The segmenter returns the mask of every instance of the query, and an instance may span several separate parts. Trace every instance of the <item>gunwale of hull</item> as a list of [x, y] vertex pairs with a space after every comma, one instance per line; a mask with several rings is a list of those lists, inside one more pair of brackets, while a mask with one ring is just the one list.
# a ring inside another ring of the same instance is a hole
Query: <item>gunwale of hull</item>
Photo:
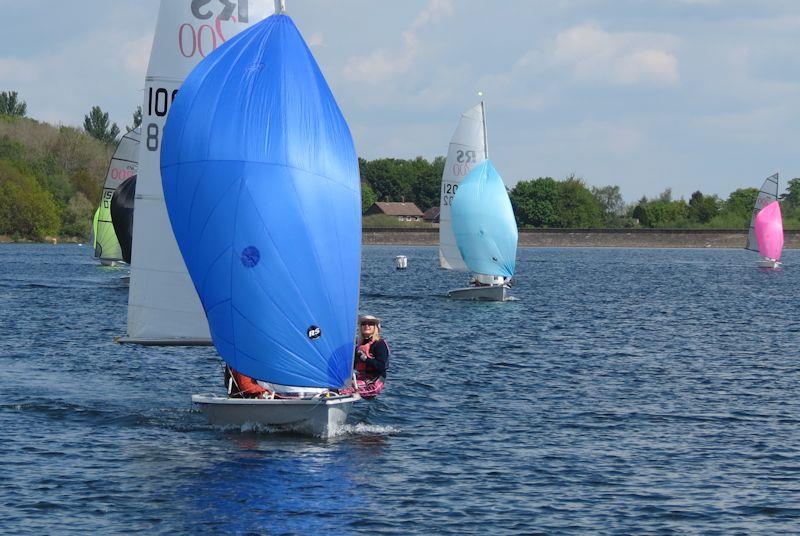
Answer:
[[199, 406], [212, 425], [227, 426], [239, 426], [247, 424], [264, 425], [290, 431], [306, 433], [325, 438], [332, 437], [345, 422], [353, 404], [362, 398], [357, 394], [327, 398], [279, 399], [270, 400], [254, 399], [235, 399], [212, 395], [192, 395], [192, 402]]
[[447, 295], [448, 298], [462, 300], [493, 301], [507, 301], [507, 297], [508, 286], [504, 285], [491, 285], [489, 286], [474, 286], [450, 290]]

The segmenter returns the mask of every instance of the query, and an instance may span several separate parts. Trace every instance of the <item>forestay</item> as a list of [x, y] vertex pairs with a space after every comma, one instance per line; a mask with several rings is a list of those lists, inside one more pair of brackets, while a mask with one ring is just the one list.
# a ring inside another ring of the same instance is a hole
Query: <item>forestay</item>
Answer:
[[124, 259], [113, 225], [111, 210], [111, 203], [113, 195], [122, 182], [137, 173], [140, 136], [140, 127], [126, 133], [119, 142], [110, 162], [105, 180], [100, 204], [95, 214], [93, 225], [95, 257], [104, 260], [116, 261]]
[[452, 222], [454, 234], [461, 256], [469, 270], [481, 274], [510, 277], [514, 274], [518, 236], [518, 232], [511, 203], [502, 179], [490, 160], [486, 160], [473, 169], [461, 184], [453, 201], [452, 212]]
[[208, 317], [214, 344], [225, 361], [243, 374], [276, 384], [301, 387], [343, 387], [351, 374], [360, 276], [361, 208], [358, 163], [350, 131], [308, 47], [288, 15], [274, 15], [221, 46], [190, 74], [175, 102], [167, 122], [161, 159], [165, 198], [174, 233]]
[[755, 219], [759, 212], [765, 207], [778, 199], [779, 186], [778, 185], [779, 177], [778, 172], [774, 175], [767, 177], [761, 187], [757, 196], [752, 214], [746, 246], [746, 249], [758, 252], [759, 248], [758, 242], [755, 230]]
[[463, 113], [450, 143], [443, 173], [440, 197], [439, 258], [441, 268], [455, 270], [466, 271], [467, 267], [460, 253], [453, 233], [451, 205], [461, 182], [472, 170], [476, 165], [482, 162], [488, 157], [485, 123], [485, 113], [483, 102]]
[[120, 342], [168, 344], [208, 342], [210, 338], [207, 321], [172, 234], [164, 202], [159, 163], [163, 127], [170, 108], [185, 77], [201, 60], [224, 42], [270, 13], [272, 4], [267, 0], [255, 0], [232, 2], [203, 2], [188, 0], [162, 0], [148, 68], [144, 92], [141, 153], [135, 204], [130, 291], [128, 307], [128, 336]]

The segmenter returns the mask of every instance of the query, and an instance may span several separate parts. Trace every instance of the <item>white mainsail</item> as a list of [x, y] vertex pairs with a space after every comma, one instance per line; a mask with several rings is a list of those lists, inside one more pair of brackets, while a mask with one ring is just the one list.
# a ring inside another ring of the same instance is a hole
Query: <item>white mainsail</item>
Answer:
[[441, 267], [450, 270], [468, 271], [457, 246], [452, 227], [451, 204], [460, 183], [473, 168], [485, 160], [488, 156], [487, 138], [485, 124], [485, 112], [483, 102], [475, 106], [463, 113], [450, 143], [443, 173], [440, 197], [439, 258]]
[[228, 39], [272, 13], [270, 0], [247, 0], [216, 2], [189, 0], [161, 0], [144, 91], [142, 130], [135, 204], [127, 334], [120, 342], [147, 344], [210, 344], [210, 335], [206, 317], [175, 240], [165, 207], [160, 168], [160, 153], [163, 130], [169, 108], [186, 76], [203, 58]]

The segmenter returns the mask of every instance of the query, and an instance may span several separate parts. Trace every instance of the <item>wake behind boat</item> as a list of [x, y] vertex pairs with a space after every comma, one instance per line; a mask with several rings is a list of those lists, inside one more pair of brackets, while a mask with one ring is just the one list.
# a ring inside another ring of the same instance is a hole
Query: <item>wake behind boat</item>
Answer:
[[196, 395], [192, 398], [216, 425], [252, 423], [284, 427], [330, 437], [344, 423], [350, 408], [360, 395], [339, 395], [351, 382], [361, 257], [360, 190], [358, 163], [349, 129], [311, 52], [291, 19], [283, 13], [281, 2], [276, 2], [276, 13], [221, 45], [190, 73], [175, 101], [165, 124], [161, 162], [164, 198], [177, 244], [206, 315], [213, 343], [223, 360], [240, 374], [274, 385], [279, 398], [255, 400]]

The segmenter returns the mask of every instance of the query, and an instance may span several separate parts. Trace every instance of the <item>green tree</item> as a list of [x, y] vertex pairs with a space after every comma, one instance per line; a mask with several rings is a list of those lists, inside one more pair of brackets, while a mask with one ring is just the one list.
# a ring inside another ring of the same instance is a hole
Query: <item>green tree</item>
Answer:
[[414, 202], [423, 212], [431, 208], [440, 204], [441, 182], [445, 161], [444, 157], [437, 157], [431, 162], [421, 157], [417, 157], [411, 164], [411, 169], [410, 200]]
[[791, 208], [796, 208], [800, 207], [800, 178], [793, 178], [787, 184], [786, 193], [781, 196], [785, 205]]
[[744, 216], [748, 222], [752, 213], [759, 190], [756, 188], [740, 188], [730, 194], [724, 205], [724, 212]]
[[410, 191], [409, 182], [403, 174], [401, 167], [401, 161], [397, 159], [386, 158], [372, 161], [360, 160], [361, 166], [361, 176], [362, 180], [368, 182], [380, 201], [399, 201], [410, 196]]
[[690, 198], [687, 216], [690, 221], [706, 224], [710, 222], [719, 212], [719, 199], [715, 196], [705, 196], [699, 191], [695, 191]]
[[592, 228], [601, 226], [603, 222], [603, 208], [601, 204], [586, 186], [581, 179], [572, 176], [558, 183], [558, 215], [559, 227], [566, 228]]
[[688, 206], [683, 199], [675, 200], [671, 200], [671, 191], [668, 189], [656, 199], [653, 200], [641, 199], [633, 210], [632, 216], [637, 219], [642, 227], [659, 228], [682, 227], [686, 225], [687, 221]]
[[48, 235], [54, 235], [58, 234], [60, 227], [59, 211], [51, 195], [39, 185], [34, 178], [23, 173], [8, 161], [0, 159], [0, 234], [18, 234], [31, 239], [40, 239]]
[[137, 106], [137, 109], [133, 113], [133, 126], [126, 126], [126, 130], [129, 132], [135, 129], [141, 125], [142, 121], [142, 110], [141, 106]]
[[27, 106], [25, 102], [19, 100], [17, 91], [4, 91], [0, 93], [0, 115], [4, 115], [20, 117], [24, 117], [27, 112]]
[[558, 203], [559, 194], [557, 181], [549, 177], [532, 180], [518, 182], [510, 192], [510, 197], [518, 223], [521, 227], [557, 227], [559, 223]]
[[444, 158], [438, 156], [432, 163], [420, 156], [413, 160], [387, 158], [369, 161], [359, 158], [359, 165], [362, 182], [368, 183], [376, 195], [377, 200], [384, 201], [400, 201], [413, 202], [423, 211], [439, 204], [442, 172], [444, 168]]
[[362, 181], [361, 186], [362, 212], [363, 215], [377, 200], [377, 196], [368, 183]]
[[62, 223], [61, 234], [70, 237], [78, 237], [84, 239], [88, 238], [90, 231], [92, 218], [96, 205], [92, 204], [81, 192], [77, 192], [69, 201], [62, 214]]
[[618, 225], [625, 212], [625, 204], [619, 186], [609, 186], [600, 187], [592, 187], [591, 192], [600, 204], [602, 208], [604, 220], [607, 226], [614, 226]]
[[94, 178], [84, 169], [80, 169], [70, 177], [70, 182], [79, 194], [83, 194], [85, 198], [99, 202], [102, 192], [102, 187], [98, 181]]
[[109, 115], [107, 112], [103, 112], [99, 106], [93, 106], [89, 114], [85, 115], [84, 126], [85, 131], [93, 137], [107, 144], [111, 144], [115, 142], [120, 130], [116, 123], [110, 124]]

